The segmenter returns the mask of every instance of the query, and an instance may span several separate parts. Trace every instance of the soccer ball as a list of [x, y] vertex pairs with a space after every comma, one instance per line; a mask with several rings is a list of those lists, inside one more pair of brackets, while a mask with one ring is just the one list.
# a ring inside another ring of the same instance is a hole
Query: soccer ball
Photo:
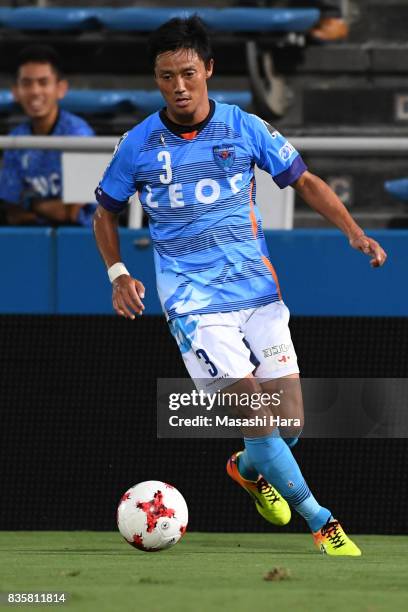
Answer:
[[185, 533], [188, 521], [188, 510], [186, 502], [180, 492], [171, 485], [158, 481], [147, 481], [138, 484], [129, 489], [121, 498], [117, 511], [117, 522], [120, 533], [129, 544], [141, 550], [149, 552], [159, 551], [175, 545]]

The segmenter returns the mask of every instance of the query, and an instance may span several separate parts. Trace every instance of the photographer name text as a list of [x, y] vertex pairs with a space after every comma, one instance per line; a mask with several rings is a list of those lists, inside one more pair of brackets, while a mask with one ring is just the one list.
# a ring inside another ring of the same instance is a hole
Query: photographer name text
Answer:
[[238, 418], [226, 416], [218, 416], [212, 417], [200, 415], [190, 418], [180, 417], [176, 415], [172, 415], [169, 419], [170, 426], [175, 427], [232, 427], [236, 428], [245, 427], [264, 427], [268, 426], [279, 427], [300, 427], [301, 423], [300, 419], [292, 418], [283, 418], [279, 416], [268, 415], [266, 416], [256, 416], [248, 418]]

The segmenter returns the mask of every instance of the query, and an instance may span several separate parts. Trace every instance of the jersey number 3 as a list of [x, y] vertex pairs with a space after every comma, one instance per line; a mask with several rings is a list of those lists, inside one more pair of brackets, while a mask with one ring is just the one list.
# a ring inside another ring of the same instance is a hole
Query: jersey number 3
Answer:
[[171, 157], [169, 151], [160, 151], [157, 156], [158, 161], [165, 161], [161, 168], [166, 171], [164, 174], [160, 174], [159, 178], [161, 183], [166, 185], [171, 183], [172, 179]]
[[218, 371], [216, 367], [210, 360], [206, 352], [202, 349], [198, 349], [197, 351], [196, 349], [196, 355], [199, 359], [203, 359], [205, 364], [209, 366], [209, 367], [208, 371], [211, 376], [214, 377], [218, 374]]

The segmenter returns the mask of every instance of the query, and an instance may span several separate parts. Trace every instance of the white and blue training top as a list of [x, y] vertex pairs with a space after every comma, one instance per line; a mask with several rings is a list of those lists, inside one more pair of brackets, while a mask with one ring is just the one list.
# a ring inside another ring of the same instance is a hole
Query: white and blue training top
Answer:
[[[12, 204], [20, 205], [26, 209], [30, 209], [32, 202], [36, 200], [55, 198], [61, 198], [63, 189], [62, 180], [62, 156], [61, 151], [36, 149], [9, 149], [4, 152], [3, 167], [0, 176], [0, 199]], [[55, 123], [50, 130], [49, 135], [56, 136], [92, 136], [94, 133], [92, 129], [83, 119], [64, 110], [60, 110]], [[32, 123], [28, 120], [20, 124], [10, 132], [10, 136], [29, 136], [33, 135]]]

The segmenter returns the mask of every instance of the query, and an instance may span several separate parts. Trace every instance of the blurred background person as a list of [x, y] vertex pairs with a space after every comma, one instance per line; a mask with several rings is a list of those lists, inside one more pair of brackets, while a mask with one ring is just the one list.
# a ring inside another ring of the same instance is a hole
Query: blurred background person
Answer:
[[[63, 203], [62, 198], [61, 152], [56, 150], [26, 149], [15, 150], [9, 149], [4, 152], [3, 168], [0, 177], [0, 195], [3, 223], [11, 225], [62, 225], [71, 224], [90, 226], [96, 205], [91, 203]], [[18, 58], [15, 81], [12, 90], [14, 98], [21, 106], [28, 120], [20, 124], [9, 133], [14, 136], [65, 136], [94, 136], [93, 129], [81, 118], [61, 109], [58, 102], [67, 94], [68, 82], [63, 76], [60, 59], [57, 54], [50, 46], [36, 45], [23, 49]]]

